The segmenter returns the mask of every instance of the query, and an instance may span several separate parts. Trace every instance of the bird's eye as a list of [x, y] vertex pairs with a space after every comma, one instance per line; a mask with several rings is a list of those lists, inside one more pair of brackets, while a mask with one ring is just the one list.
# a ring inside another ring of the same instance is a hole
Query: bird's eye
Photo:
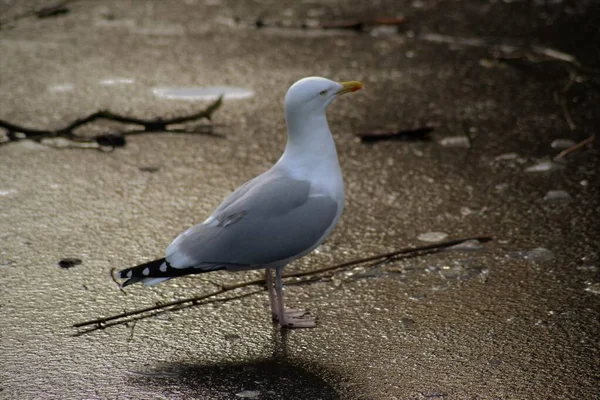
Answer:
[[325, 96], [327, 94], [327, 90], [324, 90], [319, 93], [321, 96]]

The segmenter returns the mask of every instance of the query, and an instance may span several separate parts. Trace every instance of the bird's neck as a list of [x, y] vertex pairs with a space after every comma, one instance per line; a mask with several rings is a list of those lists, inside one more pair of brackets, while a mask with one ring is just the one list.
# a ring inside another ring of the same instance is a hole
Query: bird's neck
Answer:
[[286, 110], [286, 120], [288, 132], [288, 139], [285, 151], [281, 159], [289, 166], [294, 168], [311, 169], [317, 168], [325, 163], [333, 163], [338, 166], [337, 152], [335, 146], [327, 121], [325, 110], [301, 115]]

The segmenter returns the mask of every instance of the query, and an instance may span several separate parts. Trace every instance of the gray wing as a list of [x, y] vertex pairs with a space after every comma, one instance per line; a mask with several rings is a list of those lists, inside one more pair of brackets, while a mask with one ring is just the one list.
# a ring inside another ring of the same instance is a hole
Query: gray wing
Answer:
[[326, 232], [334, 221], [338, 210], [338, 203], [327, 195], [311, 194], [311, 184], [307, 181], [295, 180], [288, 177], [266, 174], [241, 187], [223, 202], [215, 211], [208, 222], [192, 227], [176, 238], [166, 251], [166, 259], [175, 268], [204, 267], [212, 268], [216, 265], [248, 266], [269, 264], [295, 256], [313, 247]]

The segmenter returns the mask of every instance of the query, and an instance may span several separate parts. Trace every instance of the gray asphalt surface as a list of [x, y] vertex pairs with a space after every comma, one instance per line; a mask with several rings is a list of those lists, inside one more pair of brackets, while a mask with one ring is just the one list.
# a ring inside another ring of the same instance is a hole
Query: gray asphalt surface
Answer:
[[[0, 145], [0, 398], [5, 399], [541, 399], [592, 399], [600, 397], [600, 282], [599, 265], [600, 183], [598, 141], [568, 155], [558, 170], [530, 173], [524, 170], [559, 153], [550, 144], [560, 137], [578, 142], [598, 132], [600, 113], [598, 89], [600, 7], [594, 1], [389, 1], [356, 3], [351, 1], [78, 1], [67, 5], [69, 13], [41, 19], [27, 13], [55, 2], [1, 0], [0, 5], [0, 119], [34, 128], [57, 128], [101, 108], [142, 118], [182, 115], [203, 109], [209, 102], [162, 98], [153, 94], [153, 88], [227, 86], [251, 90], [253, 97], [227, 100], [213, 117], [218, 136], [164, 133], [129, 135], [126, 146], [107, 153], [90, 149], [58, 149], [28, 140]], [[323, 248], [288, 267], [289, 271], [306, 270], [423, 243], [418, 235], [443, 231], [450, 238], [491, 235], [496, 239], [477, 250], [448, 251], [373, 267], [349, 269], [330, 278], [286, 288], [288, 304], [310, 310], [319, 317], [317, 329], [282, 332], [271, 324], [266, 291], [231, 301], [198, 305], [86, 333], [72, 327], [73, 323], [213, 291], [219, 285], [261, 277], [259, 272], [187, 277], [151, 288], [129, 287], [125, 296], [110, 278], [110, 269], [130, 266], [159, 257], [176, 234], [205, 218], [227, 193], [276, 162], [286, 141], [282, 99], [290, 83], [309, 75], [364, 82], [365, 90], [338, 100], [329, 108], [329, 122], [335, 137], [347, 187], [347, 206], [341, 222]], [[408, 18], [398, 31], [388, 28], [325, 31], [297, 28], [306, 20], [370, 19], [400, 15]], [[375, 129], [407, 129], [434, 126], [433, 141], [361, 143], [355, 134]], [[77, 131], [85, 136], [122, 130], [124, 126], [103, 121]], [[575, 129], [570, 128], [559, 101], [571, 72], [575, 77], [564, 97]], [[469, 135], [470, 147], [444, 147], [450, 137]], [[65, 270], [56, 264], [65, 257], [81, 258], [82, 264]], [[569, 200], [544, 199], [550, 189], [567, 191]]]

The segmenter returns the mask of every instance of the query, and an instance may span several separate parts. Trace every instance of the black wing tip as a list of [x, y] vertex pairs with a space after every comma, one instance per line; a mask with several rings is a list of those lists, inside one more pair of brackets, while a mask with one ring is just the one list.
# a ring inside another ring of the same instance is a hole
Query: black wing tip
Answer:
[[142, 279], [135, 279], [132, 278], [128, 279], [124, 282], [119, 285], [121, 286], [119, 287], [124, 288], [131, 285], [136, 283], [140, 281]]
[[209, 264], [201, 268], [195, 267], [179, 268], [175, 268], [164, 258], [160, 258], [152, 261], [119, 271], [115, 274], [117, 279], [125, 279], [124, 283], [120, 283], [121, 288], [140, 282], [145, 282], [146, 279], [164, 278], [169, 279], [183, 276], [193, 274], [205, 273], [215, 271], [227, 269], [226, 265], [218, 263]]
[[141, 281], [145, 278], [147, 278], [142, 271], [147, 268], [156, 268], [165, 262], [169, 265], [165, 258], [159, 258], [161, 259], [156, 259], [149, 262], [138, 265], [134, 267], [128, 268], [121, 270], [116, 273], [118, 279], [128, 279], [119, 285], [123, 288]]

